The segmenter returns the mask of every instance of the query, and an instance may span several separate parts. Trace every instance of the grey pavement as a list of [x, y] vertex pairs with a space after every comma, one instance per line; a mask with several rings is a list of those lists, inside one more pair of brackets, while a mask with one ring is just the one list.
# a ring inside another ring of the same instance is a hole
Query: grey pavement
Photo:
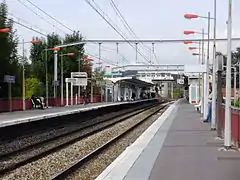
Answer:
[[200, 114], [195, 111], [193, 106], [181, 100], [177, 108], [175, 109], [161, 127], [148, 146], [134, 164], [125, 177], [124, 180], [199, 180], [240, 180], [240, 152], [224, 152], [219, 150], [223, 145], [223, 141], [215, 140], [216, 132], [210, 131], [210, 125], [201, 122]]
[[149, 179], [152, 180], [161, 180], [159, 179], [168, 180], [240, 180], [240, 152], [223, 152], [218, 150], [223, 146], [221, 141], [216, 142], [215, 137], [216, 133], [210, 131], [210, 126], [201, 122], [200, 115], [194, 109], [192, 105], [182, 102], [179, 106], [177, 114], [171, 127], [170, 128], [162, 148], [156, 160]]
[[62, 112], [72, 110], [74, 111], [75, 110], [82, 108], [92, 107], [101, 105], [114, 104], [111, 102], [104, 102], [102, 103], [94, 103], [85, 105], [81, 104], [82, 105], [76, 105], [65, 107], [54, 107], [42, 110], [40, 109], [29, 110], [23, 111], [16, 111], [12, 112], [0, 113], [0, 123], [4, 121], [8, 121], [16, 119], [20, 119], [25, 118], [44, 115], [49, 115], [47, 114]]

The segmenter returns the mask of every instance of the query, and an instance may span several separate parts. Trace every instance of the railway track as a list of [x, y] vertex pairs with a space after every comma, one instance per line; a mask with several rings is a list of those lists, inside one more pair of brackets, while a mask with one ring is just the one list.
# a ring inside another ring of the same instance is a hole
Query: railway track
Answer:
[[136, 115], [153, 107], [157, 105], [150, 105], [152, 106], [141, 108], [143, 109], [137, 109], [133, 112], [129, 112], [124, 114], [119, 114], [114, 117], [108, 118], [100, 122], [91, 124], [84, 127], [81, 127], [73, 131], [62, 134], [55, 137], [50, 138], [46, 140], [34, 143], [26, 147], [21, 148], [11, 152], [7, 153], [1, 155], [0, 164], [1, 164], [0, 169], [0, 175], [2, 176], [7, 173], [24, 165], [37, 160], [57, 151], [84, 138], [85, 138], [102, 130]]
[[60, 172], [51, 177], [52, 180], [61, 180], [65, 179], [72, 174], [82, 166], [88, 162], [92, 159], [93, 159], [100, 154], [109, 147], [125, 136], [140, 125], [147, 120], [152, 116], [159, 112], [161, 110], [165, 108], [169, 104], [165, 104], [160, 107], [155, 109], [154, 110], [154, 111], [149, 114], [138, 122], [123, 132], [116, 136], [111, 139], [99, 147], [90, 152], [90, 153], [74, 162], [69, 166]]

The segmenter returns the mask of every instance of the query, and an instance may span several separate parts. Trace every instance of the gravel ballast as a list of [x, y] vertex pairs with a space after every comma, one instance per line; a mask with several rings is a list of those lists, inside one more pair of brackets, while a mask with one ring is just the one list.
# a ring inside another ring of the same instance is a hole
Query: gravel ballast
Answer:
[[57, 127], [51, 130], [47, 130], [46, 132], [42, 132], [37, 134], [30, 135], [26, 137], [20, 137], [12, 141], [8, 142], [2, 142], [0, 145], [0, 156], [5, 154], [6, 153], [12, 152], [23, 148], [35, 143], [41, 142], [53, 137], [55, 137], [61, 134], [76, 130], [77, 129], [80, 127], [85, 127], [85, 126], [99, 122], [107, 118], [110, 118], [123, 113], [125, 112], [129, 112], [129, 108], [128, 110], [124, 110], [116, 112], [109, 113], [95, 118], [87, 121], [81, 122], [81, 121], [73, 123], [74, 124], [63, 124], [61, 127]]
[[144, 117], [146, 117], [151, 110], [146, 111], [126, 120], [102, 131], [84, 139], [73, 144], [61, 150], [36, 161], [23, 166], [9, 173], [2, 177], [4, 179], [25, 179], [23, 180], [32, 179], [48, 179], [55, 174], [60, 171], [64, 169], [69, 165], [73, 163], [77, 160], [83, 157], [112, 138], [112, 137], [116, 136], [127, 129], [135, 124]]
[[109, 125], [119, 121], [121, 118], [126, 117], [130, 114], [133, 114], [142, 110], [137, 110], [139, 111], [136, 111], [120, 117], [112, 119], [113, 120], [104, 122], [95, 120], [95, 121], [94, 125], [97, 122], [103, 122], [95, 125], [77, 132], [73, 134], [61, 138], [54, 141], [49, 142], [39, 147], [35, 147], [26, 151], [19, 153], [15, 154], [6, 160], [2, 159], [1, 158], [0, 163], [1, 165], [0, 170], [4, 168], [8, 167], [17, 163], [45, 152], [59, 146], [69, 142], [72, 140], [78, 139], [80, 140], [83, 136], [95, 131], [101, 128], [103, 128]]
[[162, 113], [163, 113], [165, 108], [162, 110], [157, 114], [153, 116], [144, 122], [132, 131], [119, 140], [112, 146], [108, 148], [102, 153], [95, 158], [91, 160], [83, 166], [83, 167], [67, 178], [69, 180], [93, 180], [104, 171], [104, 169], [108, 167], [120, 154], [138, 138], [144, 131], [156, 121], [158, 117], [160, 117]]

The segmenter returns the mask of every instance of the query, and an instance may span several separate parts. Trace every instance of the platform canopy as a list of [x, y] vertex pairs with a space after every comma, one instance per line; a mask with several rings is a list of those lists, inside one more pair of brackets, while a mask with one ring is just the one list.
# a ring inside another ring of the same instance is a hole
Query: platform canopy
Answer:
[[109, 80], [113, 82], [113, 83], [124, 82], [137, 85], [139, 87], [150, 87], [154, 85], [154, 83], [152, 83], [140, 80], [134, 77], [117, 77], [115, 78], [104, 78], [104, 80]]
[[120, 66], [112, 68], [112, 71], [115, 72], [130, 71], [128, 70], [134, 71], [132, 70], [139, 71], [144, 71], [146, 72], [153, 71], [173, 73], [176, 72], [174, 73], [184, 72], [184, 65], [172, 64], [162, 64], [146, 65], [134, 64], [136, 65], [130, 65]]
[[187, 73], [201, 73], [206, 72], [206, 66], [204, 65], [185, 65], [185, 67], [184, 72]]

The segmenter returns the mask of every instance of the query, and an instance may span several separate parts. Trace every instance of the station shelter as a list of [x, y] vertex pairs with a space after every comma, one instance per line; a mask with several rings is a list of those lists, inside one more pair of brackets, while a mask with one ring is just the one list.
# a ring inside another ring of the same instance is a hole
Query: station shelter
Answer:
[[196, 104], [200, 101], [201, 93], [203, 92], [202, 89], [202, 76], [199, 74], [192, 74], [192, 75], [188, 77], [189, 89], [189, 103], [192, 104]]
[[[193, 74], [189, 75], [188, 79], [189, 85], [189, 103], [192, 104], [197, 104], [199, 103], [203, 92], [204, 92], [203, 90], [204, 86], [203, 85], [203, 81], [202, 74], [198, 73], [197, 74]], [[209, 75], [209, 85], [211, 88], [212, 79], [212, 75]]]
[[[105, 91], [106, 97], [111, 96], [112, 101], [117, 102], [117, 101], [121, 101], [138, 100], [144, 98], [150, 98], [146, 95], [149, 94], [150, 94], [150, 89], [155, 85], [152, 83], [140, 80], [134, 77], [115, 77], [113, 78], [105, 78], [103, 79], [107, 82], [106, 85]], [[110, 99], [105, 99], [108, 100]]]

